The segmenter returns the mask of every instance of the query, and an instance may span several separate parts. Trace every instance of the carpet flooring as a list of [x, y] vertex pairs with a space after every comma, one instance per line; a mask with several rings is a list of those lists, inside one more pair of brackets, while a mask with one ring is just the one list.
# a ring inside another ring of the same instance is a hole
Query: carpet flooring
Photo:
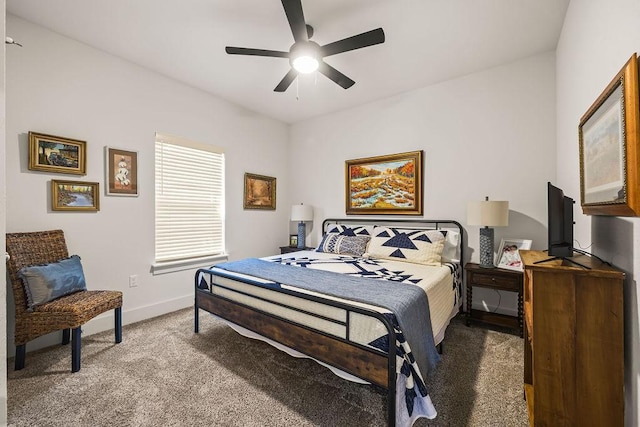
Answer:
[[[202, 311], [200, 334], [193, 334], [193, 310], [186, 309], [123, 327], [123, 343], [114, 345], [112, 331], [84, 337], [82, 349], [82, 368], [78, 373], [70, 374], [70, 346], [57, 346], [27, 354], [25, 370], [13, 371], [13, 360], [8, 360], [8, 426], [343, 426], [386, 426], [386, 396], [370, 386], [356, 384], [341, 379], [311, 360], [293, 358], [260, 341], [243, 337]], [[419, 419], [413, 426], [528, 426], [522, 390], [523, 339], [510, 334], [466, 326], [455, 318], [447, 330], [442, 361], [426, 381], [439, 416], [433, 420]]]

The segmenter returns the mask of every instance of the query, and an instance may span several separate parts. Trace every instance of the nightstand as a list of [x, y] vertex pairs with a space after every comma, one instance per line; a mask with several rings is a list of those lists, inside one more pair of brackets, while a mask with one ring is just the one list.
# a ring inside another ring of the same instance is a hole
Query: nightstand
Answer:
[[[519, 333], [520, 337], [523, 337], [523, 273], [519, 271], [515, 271], [496, 268], [482, 268], [477, 264], [468, 262], [465, 266], [466, 277], [467, 295], [466, 323], [468, 327], [471, 322], [475, 321], [513, 329]], [[518, 297], [518, 316], [513, 316], [472, 309], [473, 287], [481, 287], [493, 289], [501, 291], [508, 291], [517, 293]]]
[[307, 250], [313, 250], [316, 248], [308, 247], [300, 248], [288, 246], [281, 246], [280, 248], [281, 254], [285, 254], [294, 252], [298, 251]]

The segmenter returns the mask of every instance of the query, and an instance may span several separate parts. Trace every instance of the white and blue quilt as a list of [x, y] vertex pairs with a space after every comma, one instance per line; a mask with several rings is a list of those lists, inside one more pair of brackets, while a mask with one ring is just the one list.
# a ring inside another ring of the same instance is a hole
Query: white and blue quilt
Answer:
[[[215, 265], [215, 269], [244, 274], [269, 281], [269, 287], [284, 285], [384, 308], [381, 311], [395, 330], [396, 340], [395, 345], [397, 378], [396, 391], [396, 424], [400, 426], [410, 425], [419, 417], [434, 418], [436, 414], [423, 379], [436, 364], [439, 359], [435, 346], [425, 289], [421, 288], [424, 276], [416, 273], [416, 267], [405, 263], [391, 263], [375, 259], [335, 255], [328, 257], [321, 254], [303, 252], [301, 253], [270, 257], [263, 260], [251, 259]], [[449, 275], [453, 276], [454, 306], [458, 307], [460, 269], [458, 264], [447, 264]], [[389, 352], [389, 338], [386, 331], [367, 343], [385, 352]], [[450, 307], [450, 312], [455, 312], [454, 307]], [[336, 273], [342, 274], [338, 279]]]

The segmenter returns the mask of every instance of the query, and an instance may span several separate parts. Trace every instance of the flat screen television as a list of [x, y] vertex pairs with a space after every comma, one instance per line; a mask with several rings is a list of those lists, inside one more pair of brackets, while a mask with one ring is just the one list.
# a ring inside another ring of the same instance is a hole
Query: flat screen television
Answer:
[[572, 257], [574, 252], [573, 247], [573, 230], [574, 226], [573, 217], [573, 208], [574, 200], [564, 195], [562, 190], [548, 182], [548, 255], [561, 258]]

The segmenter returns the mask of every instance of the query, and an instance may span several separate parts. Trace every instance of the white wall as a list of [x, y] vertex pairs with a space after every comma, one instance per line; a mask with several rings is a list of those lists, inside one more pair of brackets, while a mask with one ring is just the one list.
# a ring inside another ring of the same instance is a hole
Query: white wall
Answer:
[[[558, 182], [568, 195], [580, 200], [579, 160], [577, 128], [582, 116], [623, 66], [632, 54], [640, 50], [640, 3], [635, 0], [594, 1], [590, 0], [572, 0], [569, 6], [557, 50], [557, 141]], [[625, 297], [625, 425], [629, 427], [640, 425], [640, 397], [639, 393], [640, 361], [640, 304], [637, 288], [636, 270], [640, 272], [640, 259], [636, 254], [640, 253], [640, 220], [635, 218], [584, 216], [578, 202], [574, 212], [576, 239], [582, 247], [589, 247], [589, 251], [609, 261], [626, 272]]]
[[[424, 149], [425, 158], [424, 179], [424, 218], [454, 219], [465, 225], [467, 202], [488, 197], [495, 200], [508, 200], [510, 204], [509, 227], [495, 229], [495, 245], [499, 244], [502, 237], [533, 239], [535, 249], [546, 248], [546, 181], [555, 179], [555, 60], [553, 51], [523, 60], [358, 107], [293, 125], [291, 133], [290, 174], [297, 178], [291, 185], [291, 200], [312, 204], [315, 208], [314, 230], [308, 241], [312, 244], [318, 243], [322, 218], [345, 216], [345, 160]], [[474, 294], [474, 309], [485, 305], [493, 311], [499, 300], [499, 294], [478, 289]], [[467, 231], [472, 260], [478, 261], [479, 228], [468, 226]], [[517, 305], [514, 295], [506, 292], [500, 303], [501, 311], [515, 313]]]
[[[7, 31], [25, 47], [7, 52], [7, 145], [6, 152], [7, 200], [7, 232], [63, 228], [70, 252], [81, 254], [89, 289], [113, 289], [124, 291], [123, 321], [126, 324], [193, 304], [193, 269], [180, 272], [153, 276], [149, 271], [154, 255], [154, 133], [158, 131], [224, 147], [226, 156], [226, 245], [231, 258], [271, 255], [288, 242], [289, 212], [287, 158], [288, 126], [256, 114], [138, 66], [15, 17], [7, 15]], [[87, 176], [82, 176], [28, 171], [28, 131], [34, 131], [73, 138], [87, 141]], [[106, 145], [138, 151], [140, 196], [136, 198], [104, 196], [104, 149]], [[100, 213], [52, 212], [50, 208], [50, 182], [53, 178], [99, 182], [101, 187]], [[275, 176], [277, 180], [277, 209], [273, 211], [244, 211], [242, 205], [244, 172]], [[112, 327], [112, 314], [87, 323], [86, 333]], [[10, 306], [8, 333], [9, 352], [13, 353], [13, 324]], [[51, 344], [59, 337], [52, 337], [28, 344], [28, 349]], [[139, 287], [128, 288], [128, 276], [139, 274]]]

